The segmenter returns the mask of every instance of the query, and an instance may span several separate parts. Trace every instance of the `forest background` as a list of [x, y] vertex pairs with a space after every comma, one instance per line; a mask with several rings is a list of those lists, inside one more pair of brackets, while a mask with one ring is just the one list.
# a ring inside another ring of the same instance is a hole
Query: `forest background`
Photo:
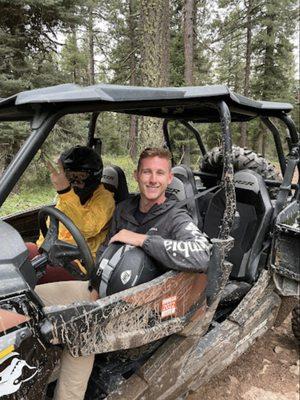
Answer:
[[[298, 61], [295, 49], [299, 12], [298, 0], [57, 0], [0, 0], [0, 97], [4, 98], [24, 90], [66, 83], [85, 85], [101, 83], [126, 84], [142, 86], [180, 86], [224, 84], [236, 92], [255, 99], [289, 102], [294, 105], [293, 118], [299, 128], [299, 94]], [[43, 162], [43, 153], [53, 157], [71, 145], [86, 142], [89, 118], [81, 115], [63, 118], [45, 144], [19, 185], [3, 206], [1, 214], [25, 208], [34, 204], [48, 201], [54, 194], [49, 185], [49, 178]], [[132, 171], [138, 150], [146, 145], [159, 143], [158, 123], [146, 122], [135, 116], [127, 116], [104, 112], [98, 117], [97, 133], [103, 140], [102, 151], [105, 163], [115, 163], [124, 168], [128, 176]], [[254, 121], [247, 126], [243, 123], [233, 125], [234, 142], [242, 146], [251, 148], [275, 162], [275, 151], [262, 123]], [[28, 135], [29, 127], [22, 123], [4, 123], [0, 131], [0, 171], [5, 169]], [[172, 134], [178, 149], [177, 159], [181, 160], [188, 147], [194, 163], [199, 164], [198, 154], [193, 155], [193, 145], [187, 145], [187, 130], [174, 123]], [[206, 146], [211, 147], [218, 144], [220, 128], [214, 124], [200, 127]], [[281, 134], [286, 134], [283, 128]]]

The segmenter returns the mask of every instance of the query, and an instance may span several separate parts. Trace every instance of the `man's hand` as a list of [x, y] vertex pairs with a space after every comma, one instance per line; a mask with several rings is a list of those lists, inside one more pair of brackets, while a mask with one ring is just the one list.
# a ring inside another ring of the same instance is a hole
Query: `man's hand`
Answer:
[[93, 290], [90, 292], [90, 295], [91, 301], [95, 301], [99, 299], [100, 298], [99, 295], [98, 291], [94, 290], [96, 289], [91, 289]]
[[147, 237], [148, 236], [144, 234], [140, 234], [124, 229], [122, 229], [110, 239], [109, 244], [116, 242], [120, 242], [131, 245], [139, 247], [142, 247], [143, 244]]
[[70, 184], [65, 175], [64, 171], [63, 166], [60, 160], [57, 161], [58, 170], [54, 167], [50, 161], [47, 161], [47, 166], [50, 173], [50, 178], [53, 185], [57, 192], [58, 191], [59, 191], [67, 189], [70, 185]]

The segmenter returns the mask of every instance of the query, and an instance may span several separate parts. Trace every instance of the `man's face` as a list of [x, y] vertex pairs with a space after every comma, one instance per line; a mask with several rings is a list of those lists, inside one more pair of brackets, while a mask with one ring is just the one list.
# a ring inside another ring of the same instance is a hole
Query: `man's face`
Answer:
[[138, 182], [141, 198], [154, 204], [154, 203], [161, 204], [165, 199], [165, 192], [167, 187], [171, 182], [173, 178], [173, 175], [171, 171], [169, 162], [167, 159], [156, 156], [154, 157], [149, 157], [142, 160], [138, 171], [135, 171], [135, 178]]

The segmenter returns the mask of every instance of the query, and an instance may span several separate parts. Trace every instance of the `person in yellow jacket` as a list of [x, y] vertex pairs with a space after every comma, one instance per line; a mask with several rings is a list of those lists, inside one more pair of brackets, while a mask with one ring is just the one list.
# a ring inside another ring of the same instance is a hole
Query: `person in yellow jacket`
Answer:
[[[108, 232], [109, 224], [115, 208], [115, 204], [112, 193], [105, 189], [101, 181], [103, 166], [101, 158], [93, 149], [85, 146], [76, 146], [62, 153], [55, 168], [50, 162], [47, 163], [50, 173], [51, 181], [58, 194], [58, 199], [56, 208], [63, 212], [68, 216], [81, 232], [85, 239], [95, 259], [96, 251], [104, 241]], [[45, 275], [40, 279], [38, 283], [45, 283], [66, 280], [73, 280], [74, 278], [70, 273], [63, 268], [59, 267], [47, 266]], [[70, 243], [74, 243], [73, 238], [68, 230], [60, 223], [59, 230], [59, 239]], [[28, 244], [30, 255], [30, 259], [38, 252], [37, 248], [44, 242], [44, 238], [41, 234], [35, 245]], [[79, 269], [83, 269], [80, 263], [77, 261]]]

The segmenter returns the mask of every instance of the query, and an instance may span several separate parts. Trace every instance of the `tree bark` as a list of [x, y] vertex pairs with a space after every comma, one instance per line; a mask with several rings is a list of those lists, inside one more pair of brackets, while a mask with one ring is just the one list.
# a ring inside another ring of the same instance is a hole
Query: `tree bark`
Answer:
[[[272, 12], [269, 14], [267, 10], [267, 20], [269, 21], [266, 28], [266, 42], [264, 60], [264, 72], [263, 83], [262, 96], [262, 100], [267, 100], [270, 96], [272, 92], [272, 88], [270, 86], [269, 80], [272, 75], [272, 71], [274, 59], [275, 43], [275, 35], [273, 21], [276, 17]], [[259, 141], [261, 144], [260, 152], [262, 153], [263, 157], [265, 157], [266, 151], [266, 142], [265, 127], [261, 125], [259, 136]]]
[[[244, 87], [244, 94], [247, 98], [249, 96], [250, 80], [251, 63], [252, 43], [252, 11], [253, 1], [249, 0], [245, 1], [246, 13], [246, 51], [245, 64]], [[241, 129], [240, 146], [245, 148], [247, 145], [247, 125], [244, 121], [241, 125]]]
[[95, 82], [95, 67], [94, 46], [94, 24], [93, 11], [93, 7], [89, 5], [88, 10], [88, 37], [89, 57], [89, 84], [94, 86]]
[[[136, 6], [136, 0], [129, 0], [128, 5], [128, 9], [127, 20], [129, 33], [130, 47], [130, 85], [137, 85], [136, 69], [137, 59], [136, 61], [135, 49], [137, 46], [136, 34], [136, 30], [135, 15], [134, 17]], [[136, 115], [130, 115], [129, 142], [129, 152], [131, 159], [135, 160], [137, 153], [138, 124], [138, 120]]]
[[[77, 40], [77, 34], [76, 29], [73, 25], [71, 31], [72, 29], [71, 39], [72, 43], [73, 51], [78, 51]], [[74, 56], [73, 58], [73, 82], [75, 83], [79, 83], [78, 80], [78, 75], [76, 58]]]
[[161, 84], [163, 86], [169, 86], [170, 66], [170, 9], [169, 0], [164, 0], [162, 3], [162, 23], [161, 46], [161, 73], [162, 71]]
[[184, 78], [186, 85], [191, 86], [194, 84], [194, 26], [195, 4], [195, 0], [185, 0], [183, 12], [184, 39], [184, 58], [185, 62], [184, 69]]
[[[169, 17], [169, 0], [141, 0], [140, 5], [140, 29], [141, 51], [141, 69], [142, 85], [152, 87], [162, 87], [168, 79], [169, 73], [168, 64], [163, 64], [167, 56], [163, 52], [169, 53], [168, 43], [169, 27], [169, 22], [163, 19]], [[163, 142], [163, 137], [161, 133], [162, 129], [162, 121], [157, 119], [143, 117], [141, 125], [141, 140], [140, 147], [151, 146], [161, 146]]]

